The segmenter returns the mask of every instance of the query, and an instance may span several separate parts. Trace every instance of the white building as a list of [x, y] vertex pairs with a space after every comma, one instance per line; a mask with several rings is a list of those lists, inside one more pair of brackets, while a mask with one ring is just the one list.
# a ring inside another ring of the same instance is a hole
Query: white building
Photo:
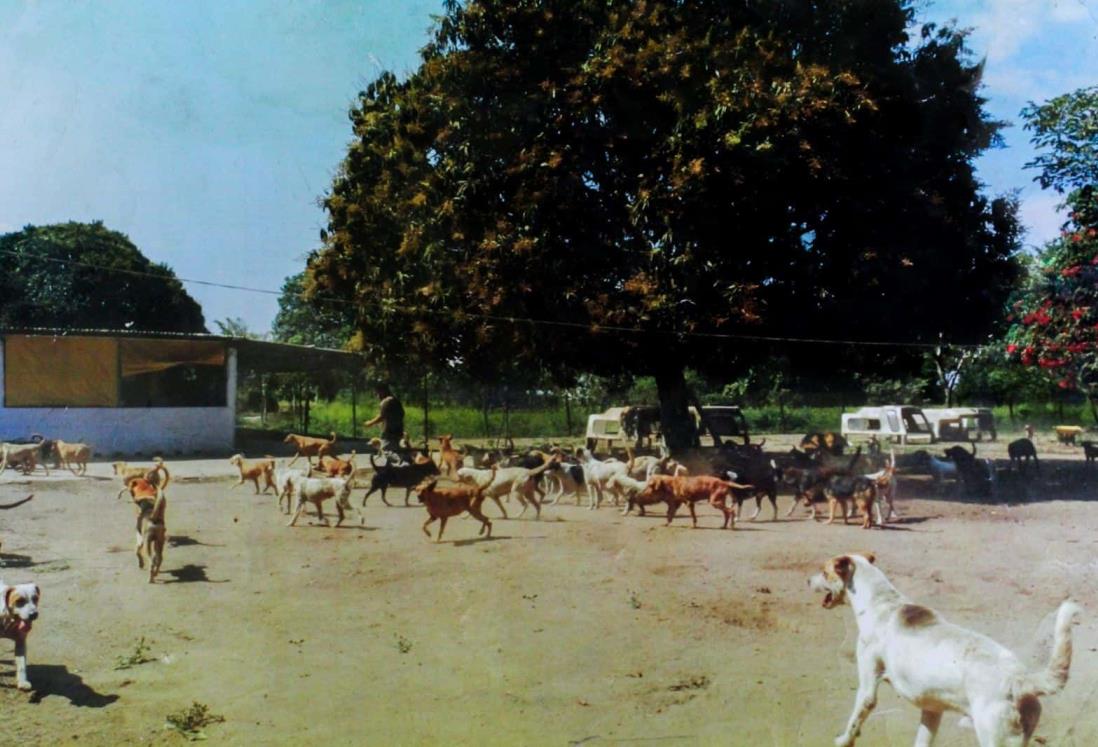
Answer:
[[50, 438], [90, 443], [98, 454], [171, 455], [211, 452], [224, 453], [234, 448], [236, 421], [236, 389], [239, 370], [279, 372], [360, 366], [360, 357], [346, 352], [214, 335], [83, 330], [0, 330], [0, 440], [25, 439], [36, 432]]

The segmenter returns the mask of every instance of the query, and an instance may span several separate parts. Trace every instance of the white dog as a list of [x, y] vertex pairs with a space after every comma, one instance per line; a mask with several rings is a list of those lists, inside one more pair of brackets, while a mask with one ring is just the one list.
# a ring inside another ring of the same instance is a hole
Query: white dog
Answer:
[[[312, 477], [298, 478], [290, 477], [291, 493], [296, 496], [297, 507], [287, 526], [294, 526], [308, 503], [314, 503], [319, 521], [326, 525], [329, 524], [323, 513], [323, 502], [334, 497], [338, 519], [335, 526], [340, 526], [345, 518], [345, 511], [351, 511], [350, 497], [354, 482], [353, 478], [326, 478]], [[365, 518], [360, 509], [354, 508], [360, 519], [360, 524], [365, 525]]]
[[609, 459], [604, 462], [597, 460], [589, 450], [585, 448], [577, 449], [577, 453], [583, 472], [585, 485], [590, 499], [589, 509], [594, 510], [602, 503], [603, 491], [607, 489], [607, 482], [613, 474], [627, 474], [628, 468], [627, 464], [616, 459]]
[[464, 467], [458, 469], [456, 475], [457, 481], [486, 488], [482, 496], [492, 499], [499, 507], [504, 518], [508, 518], [500, 499], [504, 496], [515, 495], [522, 507], [520, 517], [531, 503], [535, 506], [537, 518], [540, 518], [541, 505], [545, 496], [538, 483], [538, 477], [549, 468], [553, 461], [548, 461], [540, 467], [533, 469], [514, 467], [483, 469]]
[[26, 639], [30, 632], [33, 622], [38, 618], [38, 605], [41, 595], [39, 587], [31, 582], [9, 587], [0, 580], [0, 638], [8, 638], [15, 642], [16, 681], [18, 689], [26, 691], [31, 689], [31, 684], [27, 678], [26, 651]]
[[284, 499], [286, 508], [282, 513], [289, 514], [292, 508], [292, 498], [294, 490], [294, 480], [300, 481], [308, 477], [308, 468], [293, 468], [286, 466], [280, 466], [276, 463], [273, 476], [279, 509], [281, 512]]
[[1038, 697], [1059, 692], [1067, 682], [1072, 656], [1071, 626], [1075, 623], [1080, 608], [1072, 601], [1064, 601], [1057, 611], [1051, 657], [1044, 672], [1030, 672], [1013, 653], [986, 636], [949, 623], [933, 610], [914, 604], [900, 593], [874, 564], [872, 553], [838, 556], [826, 562], [823, 572], [809, 579], [810, 588], [826, 593], [822, 605], [830, 609], [848, 602], [853, 609], [858, 627], [857, 658], [859, 682], [854, 709], [843, 734], [834, 741], [840, 747], [853, 745], [875, 704], [880, 682], [887, 680], [898, 694], [921, 708], [922, 714], [915, 741], [916, 747], [930, 747], [945, 710], [960, 711], [971, 718], [980, 747], [1025, 747], [1034, 733], [1042, 709]]

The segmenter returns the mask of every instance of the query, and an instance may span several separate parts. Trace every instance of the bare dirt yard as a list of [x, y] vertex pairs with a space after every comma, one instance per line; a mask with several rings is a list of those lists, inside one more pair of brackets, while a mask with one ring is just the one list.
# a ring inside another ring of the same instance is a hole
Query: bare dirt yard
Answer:
[[[901, 482], [898, 505], [903, 518], [884, 530], [813, 523], [799, 509], [792, 519], [743, 521], [735, 531], [720, 531], [718, 514], [707, 506], [695, 531], [684, 516], [667, 529], [661, 516], [623, 516], [614, 507], [547, 506], [541, 518], [499, 519], [495, 505], [485, 507], [495, 526], [491, 540], [477, 538], [478, 521], [454, 518], [437, 546], [422, 534], [423, 508], [387, 508], [371, 497], [364, 527], [287, 526], [270, 496], [254, 496], [250, 485], [230, 490], [228, 464], [222, 481], [187, 482], [188, 462], [174, 462], [168, 512], [169, 541], [160, 582], [149, 586], [132, 553], [134, 509], [98, 464], [92, 478], [53, 480], [0, 476], [0, 503], [35, 492], [32, 503], [0, 514], [1, 577], [9, 583], [34, 580], [43, 588], [42, 613], [28, 644], [33, 694], [15, 690], [11, 642], [0, 640], [0, 744], [185, 743], [184, 735], [165, 727], [166, 717], [198, 702], [225, 719], [202, 729], [212, 744], [627, 744], [826, 745], [841, 731], [853, 703], [855, 622], [848, 607], [826, 611], [805, 584], [826, 558], [847, 551], [871, 550], [899, 590], [957, 623], [983, 631], [1026, 656], [1043, 621], [1069, 593], [1084, 606], [1070, 682], [1062, 694], [1048, 698], [1038, 732], [1048, 745], [1098, 745], [1098, 587], [1098, 468], [1089, 482], [1077, 450], [1062, 448], [1032, 481], [1004, 480], [1005, 502], [973, 503], [912, 476]], [[919, 715], [886, 686], [859, 744], [910, 745]], [[974, 735], [948, 716], [938, 744], [975, 745]]]

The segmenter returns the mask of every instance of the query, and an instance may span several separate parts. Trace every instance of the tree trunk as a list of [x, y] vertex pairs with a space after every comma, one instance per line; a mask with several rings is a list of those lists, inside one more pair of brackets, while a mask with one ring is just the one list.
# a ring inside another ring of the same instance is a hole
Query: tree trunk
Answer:
[[423, 434], [424, 448], [429, 455], [430, 452], [429, 413], [429, 398], [428, 375], [425, 374], [423, 380]]
[[485, 393], [482, 400], [483, 407], [482, 408], [482, 412], [484, 431], [484, 437], [487, 441], [491, 436], [489, 418], [489, 410], [490, 404], [487, 396]]
[[660, 404], [660, 420], [662, 437], [669, 452], [673, 455], [694, 446], [696, 442], [696, 429], [688, 408], [688, 393], [684, 375], [684, 369], [680, 366], [658, 370], [655, 375]]
[[572, 416], [570, 404], [570, 398], [567, 392], [564, 395], [564, 401], [566, 421], [566, 431], [569, 438], [572, 436]]

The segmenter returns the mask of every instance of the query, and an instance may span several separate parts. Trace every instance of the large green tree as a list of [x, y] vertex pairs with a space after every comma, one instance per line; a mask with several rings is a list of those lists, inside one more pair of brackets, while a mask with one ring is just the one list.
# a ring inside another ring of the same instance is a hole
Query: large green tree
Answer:
[[[979, 94], [980, 66], [970, 59], [959, 30], [927, 27], [917, 41], [907, 36], [914, 19], [909, 0], [760, 3], [749, 0], [571, 0], [567, 2], [473, 0], [448, 3], [418, 69], [404, 81], [384, 73], [361, 93], [350, 115], [355, 135], [325, 203], [330, 217], [321, 248], [310, 257], [307, 290], [356, 302], [356, 344], [380, 359], [410, 357], [442, 367], [456, 364], [489, 381], [502, 365], [541, 366], [566, 383], [578, 372], [651, 374], [657, 380], [665, 434], [672, 449], [690, 442], [684, 367], [724, 373], [772, 353], [758, 344], [710, 335], [782, 335], [794, 337], [970, 342], [987, 335], [1014, 280], [1017, 227], [1013, 203], [983, 197], [971, 161], [996, 139]], [[809, 345], [784, 351], [793, 372], [832, 372], [867, 361]], [[918, 356], [890, 356], [891, 361], [918, 366]]]
[[21, 231], [0, 235], [0, 256], [4, 269], [0, 276], [0, 326], [15, 328], [35, 327], [121, 329], [184, 332], [206, 332], [202, 308], [186, 291], [169, 266], [149, 261], [124, 234], [108, 229], [101, 223], [70, 223], [26, 227]]
[[1040, 170], [1037, 181], [1063, 195], [1070, 214], [1060, 236], [1047, 244], [1039, 253], [1039, 272], [1014, 305], [1014, 325], [1008, 335], [1007, 353], [1019, 364], [1043, 368], [1057, 377], [1060, 388], [1083, 391], [1090, 399], [1094, 416], [1098, 422], [1098, 275], [1098, 87], [1090, 87], [1054, 98], [1042, 104], [1030, 104], [1022, 113], [1039, 153], [1030, 166]]

